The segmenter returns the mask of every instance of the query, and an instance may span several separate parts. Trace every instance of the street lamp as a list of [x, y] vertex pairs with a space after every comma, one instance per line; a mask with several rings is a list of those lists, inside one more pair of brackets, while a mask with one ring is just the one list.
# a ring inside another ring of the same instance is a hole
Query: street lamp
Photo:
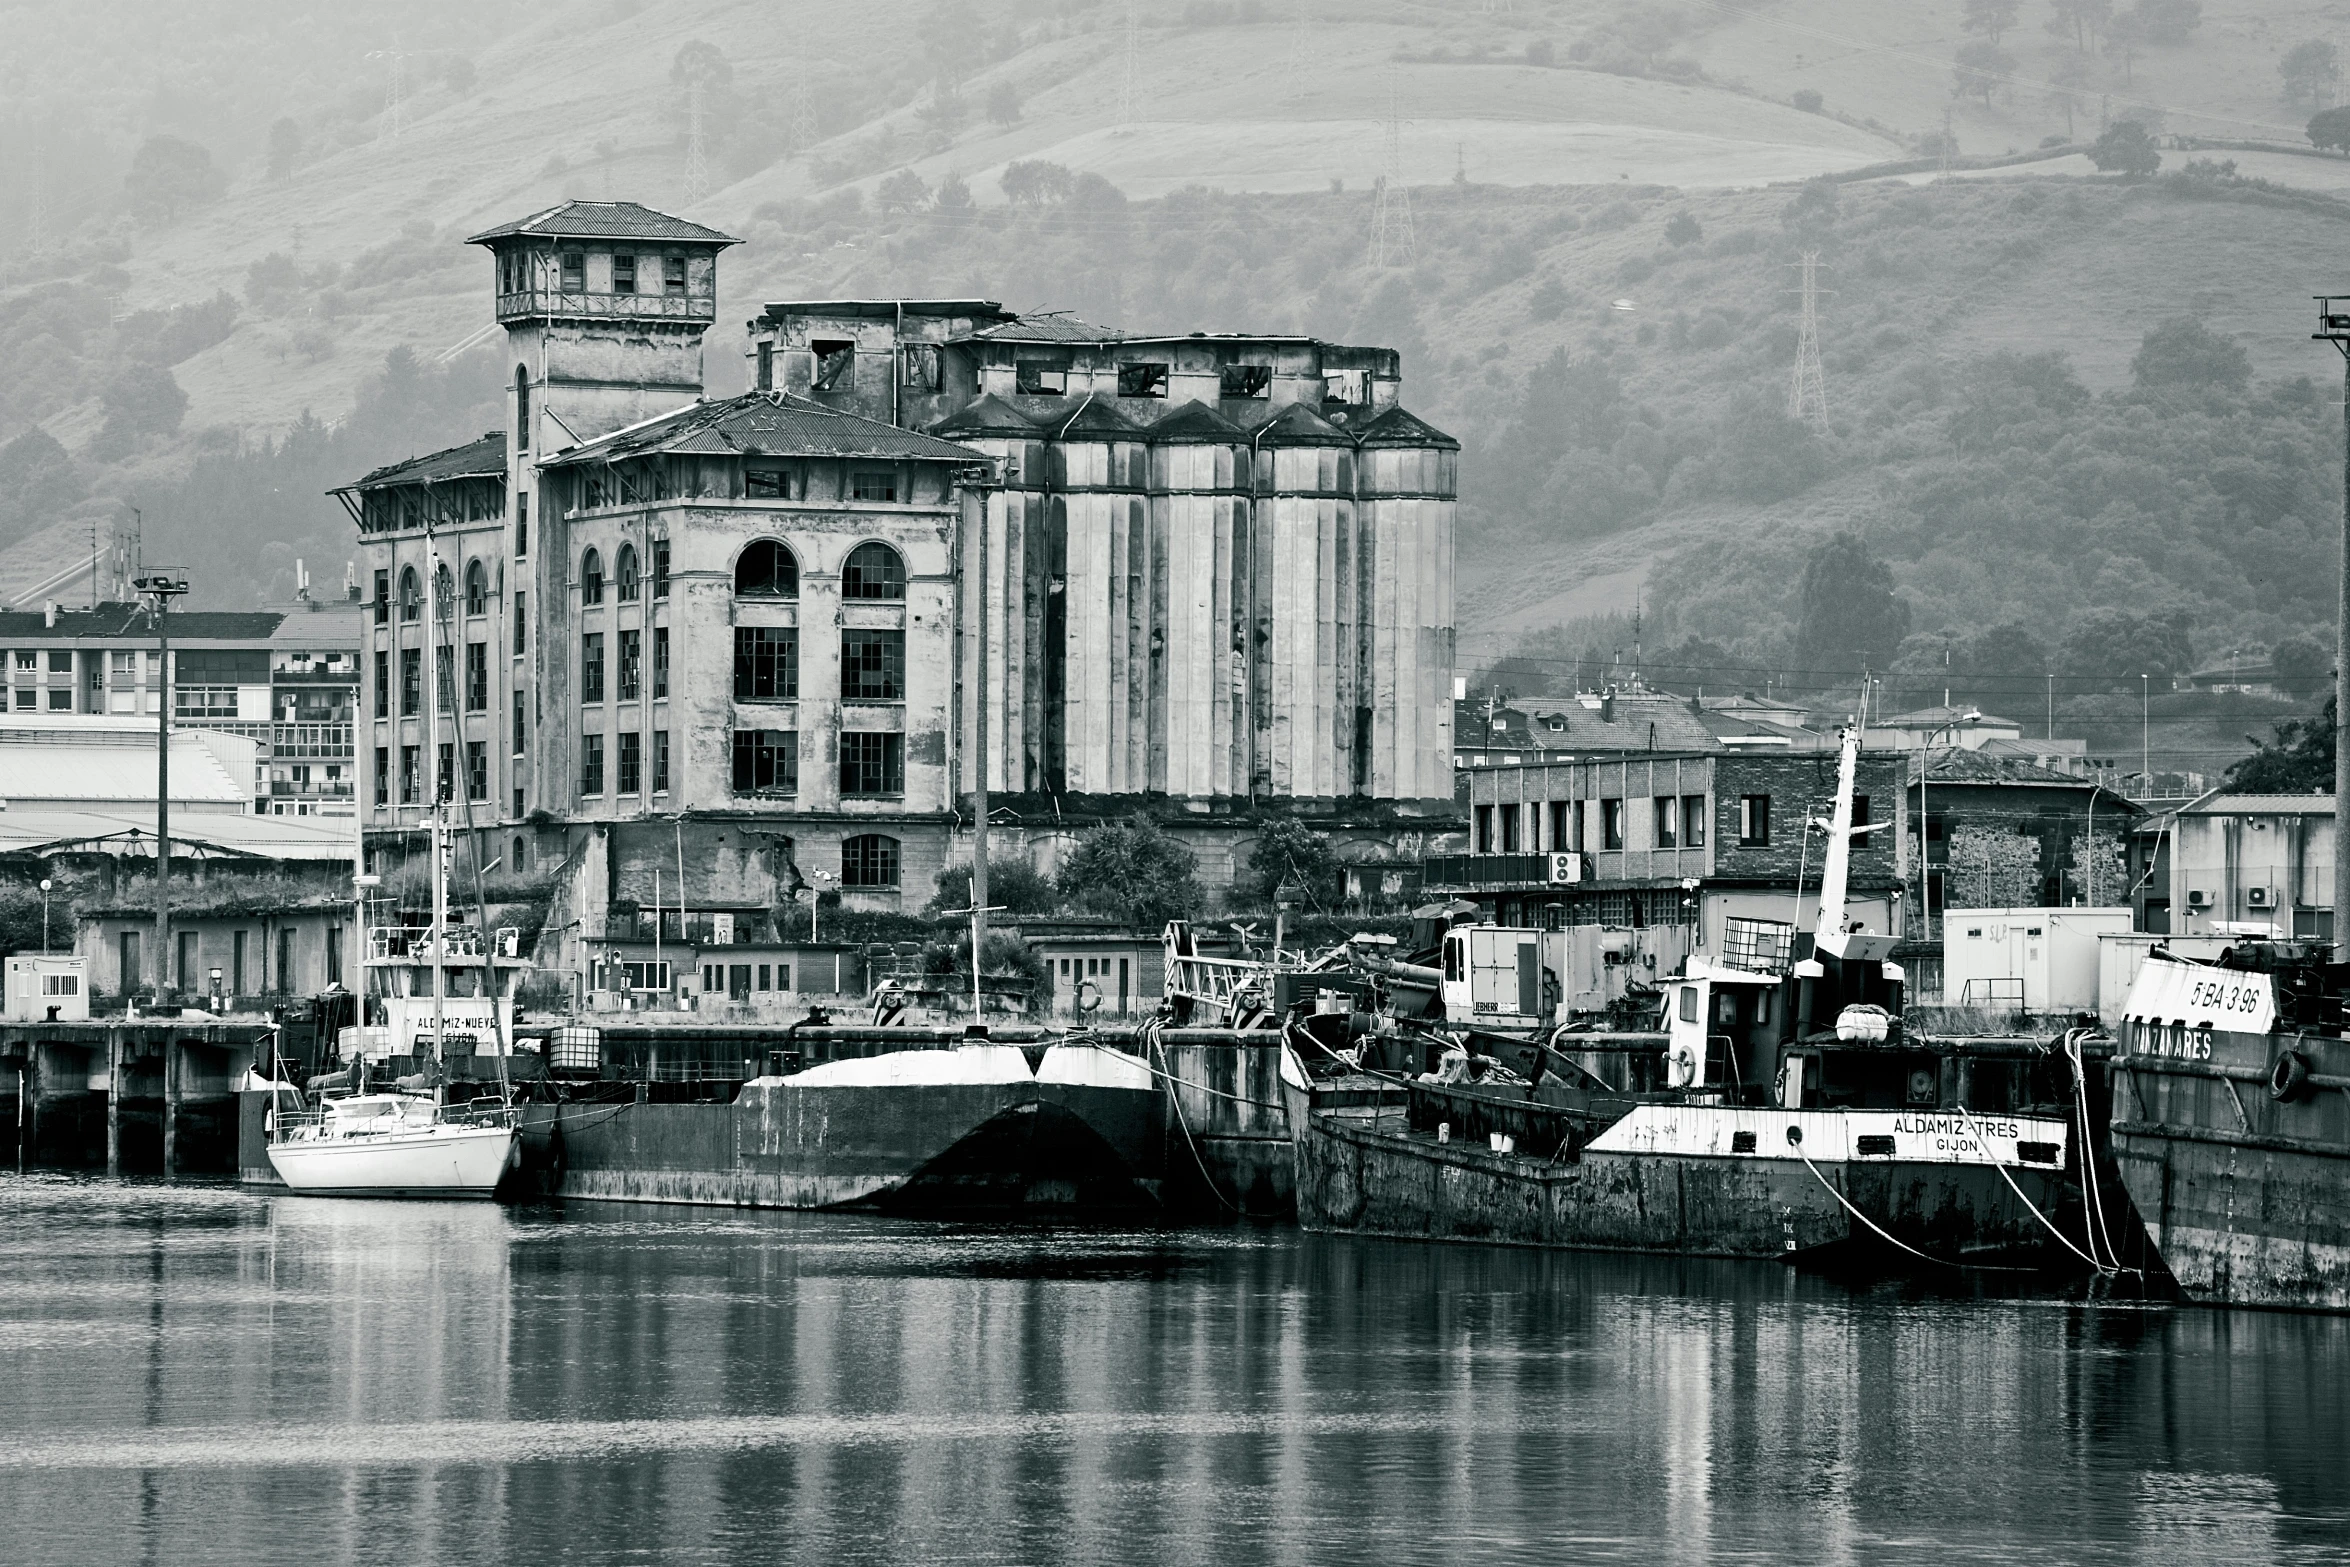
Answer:
[[[2336, 943], [2350, 941], [2350, 832], [2346, 832], [2343, 814], [2346, 802], [2350, 802], [2350, 746], [2336, 745], [2334, 786], [2336, 817], [2333, 901], [2333, 933]], [[2350, 715], [2350, 553], [2341, 559], [2337, 599], [2336, 713]], [[2345, 358], [2345, 393], [2350, 396], [2350, 297], [2318, 296], [2319, 318], [2314, 338], [2332, 342]], [[2343, 543], [2350, 547], [2350, 490], [2344, 492]], [[2346, 429], [2345, 476], [2350, 480], [2350, 429]]]
[[38, 883], [42, 898], [43, 940], [42, 953], [47, 956], [50, 951], [49, 898], [53, 885], [51, 878], [45, 877]]
[[170, 853], [168, 788], [171, 703], [170, 657], [166, 620], [170, 600], [188, 593], [187, 579], [167, 570], [144, 572], [133, 580], [134, 590], [147, 601], [149, 617], [158, 637], [157, 697], [158, 735], [157, 772], [157, 860], [155, 932], [159, 999], [167, 983], [170, 943], [169, 883]]

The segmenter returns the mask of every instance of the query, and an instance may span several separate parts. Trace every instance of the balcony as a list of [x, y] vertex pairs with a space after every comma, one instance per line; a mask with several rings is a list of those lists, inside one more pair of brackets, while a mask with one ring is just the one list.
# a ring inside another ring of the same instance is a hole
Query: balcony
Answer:
[[713, 295], [576, 291], [540, 288], [500, 294], [497, 298], [497, 318], [502, 322], [520, 319], [620, 319], [672, 321], [684, 324], [711, 324], [716, 320], [716, 303]]

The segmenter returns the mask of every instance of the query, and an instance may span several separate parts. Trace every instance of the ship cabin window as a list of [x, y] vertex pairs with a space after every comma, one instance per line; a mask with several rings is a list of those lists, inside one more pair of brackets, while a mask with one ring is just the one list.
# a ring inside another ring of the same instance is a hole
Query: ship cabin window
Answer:
[[1683, 986], [1679, 988], [1678, 1015], [1681, 1022], [1694, 1023], [1699, 1020], [1699, 989], [1695, 986]]

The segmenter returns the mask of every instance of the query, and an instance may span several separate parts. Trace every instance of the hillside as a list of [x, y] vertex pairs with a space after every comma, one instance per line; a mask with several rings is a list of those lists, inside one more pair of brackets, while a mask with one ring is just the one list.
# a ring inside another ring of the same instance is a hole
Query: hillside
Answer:
[[[139, 505], [152, 558], [206, 559], [199, 591], [223, 604], [283, 592], [297, 556], [325, 581], [348, 550], [347, 524], [319, 490], [401, 452], [472, 436], [498, 417], [485, 261], [463, 235], [568, 195], [629, 195], [741, 234], [723, 265], [722, 323], [786, 294], [953, 291], [1140, 328], [1297, 329], [1403, 347], [1411, 405], [1464, 438], [1463, 662], [1490, 662], [1561, 626], [1642, 604], [1652, 629], [1707, 639], [1751, 672], [1787, 669], [1801, 555], [1830, 530], [1856, 529], [1891, 563], [1916, 635], [2022, 621], [2061, 631], [2093, 604], [2189, 614], [2193, 649], [2265, 647], [2320, 617], [2339, 417], [2278, 383], [2334, 373], [2306, 336], [2306, 296], [2337, 276], [2350, 161], [2247, 147], [2168, 152], [2162, 178], [2116, 184], [2068, 148], [1938, 185], [1917, 148], [1949, 122], [1964, 157], [2032, 148], [2127, 113], [2222, 142], [2291, 141], [2309, 106], [2283, 102], [2278, 58], [2334, 25], [2325, 7], [2210, 0], [2190, 40], [2117, 54], [2049, 31], [2046, 0], [2024, 0], [1999, 81], [1954, 99], [1960, 8], [1817, 0], [1664, 9], [1583, 2], [1472, 8], [1201, 0], [1127, 8], [1098, 0], [783, 6], [726, 0], [417, 7], [354, 32], [331, 6], [24, 2], [11, 15], [56, 45], [44, 80], [0, 74], [0, 120], [46, 153], [0, 174], [0, 540], [0, 592], [29, 593]], [[2243, 350], [2248, 382], [2233, 412], [2150, 399], [2131, 369], [2148, 329], [2188, 318]], [[1953, 433], [1998, 352], [2064, 357], [2062, 408], [2000, 449], [1961, 451]], [[1820, 251], [1829, 426], [1811, 433], [1776, 418], [1794, 345], [1793, 260]], [[1392, 111], [1417, 248], [1409, 265], [1373, 268], [1367, 241]], [[149, 130], [203, 142], [218, 167], [142, 198], [122, 171]], [[1009, 205], [1000, 175], [1019, 159], [1101, 177], [1040, 205]], [[686, 77], [700, 74], [706, 193], [687, 191]], [[742, 385], [736, 332], [711, 334], [712, 389]], [[2199, 469], [2255, 465], [2218, 488]]]

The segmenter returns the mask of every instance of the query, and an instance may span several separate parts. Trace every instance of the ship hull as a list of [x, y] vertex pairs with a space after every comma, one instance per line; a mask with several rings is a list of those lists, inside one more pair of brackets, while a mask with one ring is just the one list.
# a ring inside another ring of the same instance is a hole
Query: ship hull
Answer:
[[[1439, 1141], [1407, 1128], [1402, 1103], [1330, 1107], [1305, 1086], [1285, 1080], [1293, 1134], [1300, 1223], [1310, 1229], [1424, 1239], [1824, 1263], [1850, 1254], [1901, 1258], [1907, 1246], [1939, 1261], [2046, 1259], [2051, 1237], [1993, 1166], [1893, 1158], [1847, 1159], [1836, 1146], [1815, 1157], [1675, 1152], [1661, 1130], [1690, 1131], [1719, 1118], [1729, 1147], [1739, 1120], [1812, 1122], [1812, 1142], [1833, 1144], [1834, 1113], [1725, 1112], [1674, 1106], [1672, 1115], [1623, 1128], [1640, 1147], [1587, 1146], [1571, 1159], [1541, 1159], [1466, 1140]], [[2039, 1212], [2054, 1215], [2066, 1195], [2058, 1170], [2012, 1169], [2006, 1173]]]
[[[2350, 1043], [2285, 1021], [2270, 974], [2152, 958], [2140, 969], [2119, 1034], [2110, 1136], [2121, 1176], [2161, 1261], [2187, 1299], [2212, 1305], [2350, 1311]], [[2293, 1080], [2271, 1088], [2287, 1054], [2296, 1064]]]
[[568, 1198], [796, 1209], [857, 1209], [937, 1215], [1150, 1208], [1158, 1201], [1161, 1102], [1145, 1064], [1114, 1052], [1055, 1046], [1033, 1070], [1017, 1047], [1001, 1046], [959, 1051], [911, 1051], [750, 1082], [727, 1104], [525, 1105], [527, 1172], [536, 1191]]
[[512, 1127], [435, 1127], [414, 1132], [270, 1144], [267, 1157], [279, 1177], [296, 1195], [484, 1200], [492, 1196], [514, 1157], [517, 1135]]

